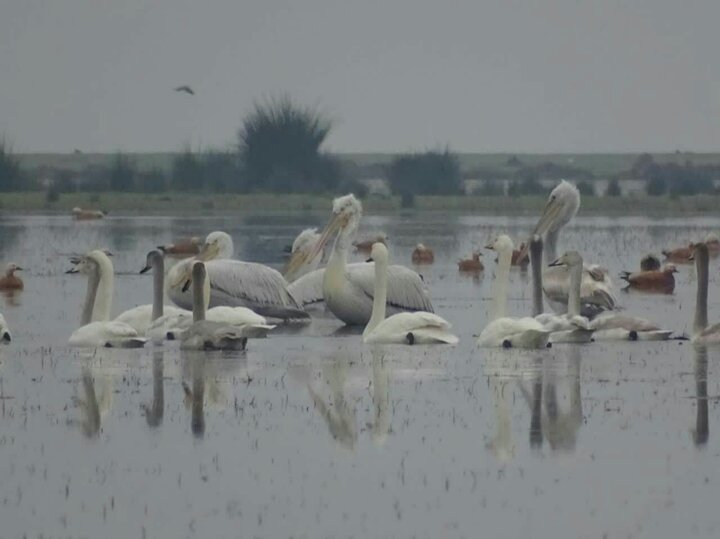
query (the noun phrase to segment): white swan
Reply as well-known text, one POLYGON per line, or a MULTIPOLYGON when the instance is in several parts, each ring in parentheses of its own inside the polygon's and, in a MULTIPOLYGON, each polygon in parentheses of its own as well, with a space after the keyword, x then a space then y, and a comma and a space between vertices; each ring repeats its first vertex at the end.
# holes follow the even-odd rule
POLYGON ((549 265, 553 267, 565 264, 569 269, 570 274, 568 314, 560 314, 544 313, 542 293, 542 240, 538 237, 534 237, 530 245, 530 259, 532 267, 533 297, 533 317, 544 326, 551 333, 549 341, 553 343, 585 343, 591 341, 593 332, 590 328, 590 323, 588 319, 580 315, 580 293, 583 267, 582 262, 582 257, 575 251, 568 252, 549 265))
POLYGON ((69 342, 70 346, 85 347, 143 347, 147 339, 142 338, 135 329, 125 323, 109 320, 112 300, 114 275, 112 263, 104 252, 95 250, 78 260, 74 268, 66 273, 82 273, 88 275, 88 284, 85 301, 81 318, 81 327, 74 331, 70 337, 69 342))
MULTIPOLYGON (((298 280, 289 287, 301 303, 306 304, 323 300, 331 312, 348 325, 366 325, 371 317, 373 301, 374 266, 369 263, 347 264, 347 259, 362 213, 361 202, 351 194, 333 200, 333 215, 312 252, 305 254, 300 252, 293 256, 288 266, 288 271, 294 271, 315 256, 336 233, 338 233, 326 268, 313 271, 298 280), (322 281, 322 298, 316 297, 319 291, 317 285, 322 281), (313 286, 304 287, 305 283, 313 283, 313 286), (312 295, 305 295, 309 290, 312 295)), ((388 267, 387 308, 392 314, 405 311, 418 311, 433 312, 432 305, 423 285, 421 277, 415 272, 403 266, 393 265, 388 267)))
MULTIPOLYGON (((322 235, 317 232, 317 228, 307 228, 301 232, 294 240, 290 253, 293 255, 300 252, 311 252, 316 244, 320 239, 322 235)), ((320 250, 313 258, 308 260, 307 263, 292 272, 285 271, 284 276, 289 283, 291 283, 309 272, 316 270, 322 261, 324 251, 320 250)))
POLYGON ((457 344, 458 337, 450 333, 450 324, 442 318, 432 313, 420 311, 412 312, 404 312, 385 318, 386 308, 388 253, 387 247, 383 243, 377 242, 372 247, 371 256, 375 266, 374 270, 375 274, 372 315, 363 333, 363 341, 367 343, 400 344, 457 344))
POLYGON ((0 342, 6 344, 11 342, 12 338, 9 328, 5 319, 1 313, 0 315, 0 342))
POLYGON ((708 246, 704 243, 699 243, 694 245, 693 250, 693 258, 695 259, 697 276, 696 308, 695 310, 692 341, 698 344, 715 344, 720 343, 720 323, 716 323, 708 327, 708 311, 707 307, 708 301, 709 261, 709 251, 708 246))
POLYGON ((245 350, 248 337, 258 337, 263 336, 267 333, 252 327, 242 327, 205 319, 205 306, 208 302, 206 280, 207 274, 205 266, 202 262, 194 262, 192 269, 193 322, 189 328, 180 334, 181 348, 199 350, 245 350))
POLYGON ((308 314, 288 291, 286 281, 277 270, 261 264, 231 260, 234 249, 232 238, 225 232, 217 231, 209 234, 197 258, 182 260, 168 272, 168 295, 175 304, 186 309, 192 307, 192 294, 187 290, 183 290, 182 286, 190 277, 192 265, 196 260, 206 262, 206 269, 211 285, 210 306, 236 306, 248 307, 262 316, 287 320, 309 318, 308 314))
POLYGON ((513 247, 512 240, 506 235, 500 235, 496 240, 486 247, 496 251, 498 255, 498 262, 496 267, 494 304, 492 314, 492 319, 483 330, 476 343, 481 347, 526 348, 543 348, 547 346, 550 333, 541 323, 531 317, 513 318, 505 316, 507 298, 506 293, 507 285, 510 272, 513 247))
MULTIPOLYGON (((545 260, 547 264, 557 259, 557 242, 560 231, 576 214, 580 206, 580 194, 577 188, 563 179, 551 192, 543 213, 536 225, 532 235, 545 236, 545 260)), ((581 309, 584 314, 593 315, 603 310, 611 310, 615 308, 616 302, 613 292, 613 284, 606 269, 597 265, 584 265, 581 286, 581 309)), ((554 311, 562 313, 567 311, 569 283, 569 272, 567 267, 560 266, 545 270, 543 277, 543 289, 550 305, 554 311)))

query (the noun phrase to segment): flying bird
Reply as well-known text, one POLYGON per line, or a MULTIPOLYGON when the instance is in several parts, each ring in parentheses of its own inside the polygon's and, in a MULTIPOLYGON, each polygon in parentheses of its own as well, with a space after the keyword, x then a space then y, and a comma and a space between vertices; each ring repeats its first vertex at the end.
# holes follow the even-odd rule
POLYGON ((190 95, 195 95, 195 94, 191 87, 187 85, 181 85, 183 86, 176 87, 173 91, 180 92, 184 92, 190 95))

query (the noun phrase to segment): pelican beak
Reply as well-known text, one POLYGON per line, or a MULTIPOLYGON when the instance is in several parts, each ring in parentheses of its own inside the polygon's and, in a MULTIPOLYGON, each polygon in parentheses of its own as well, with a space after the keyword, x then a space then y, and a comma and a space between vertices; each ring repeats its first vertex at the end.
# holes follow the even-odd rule
POLYGON ((146 266, 142 268, 139 272, 139 274, 143 274, 147 272, 151 269, 151 266, 147 265, 146 266))
POLYGON ((214 244, 208 243, 204 243, 196 257, 195 256, 196 260, 205 262, 213 259, 217 257, 219 253, 219 249, 216 243, 214 244))
POLYGON ((334 214, 321 234, 321 236, 310 251, 296 251, 289 260, 284 272, 285 275, 290 275, 296 272, 306 263, 313 260, 324 248, 329 241, 334 236, 337 231, 346 226, 349 219, 348 215, 340 214, 334 214))

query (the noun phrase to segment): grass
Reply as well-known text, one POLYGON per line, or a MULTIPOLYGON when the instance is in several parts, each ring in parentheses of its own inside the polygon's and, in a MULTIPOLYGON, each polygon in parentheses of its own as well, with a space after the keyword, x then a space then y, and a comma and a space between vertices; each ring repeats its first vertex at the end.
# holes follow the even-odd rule
MULTIPOLYGON (((141 214, 152 213, 169 214, 192 213, 196 214, 282 212, 298 211, 328 213, 333 196, 307 195, 239 194, 217 193, 210 194, 169 192, 157 194, 135 193, 78 193, 62 194, 57 202, 47 203, 45 192, 15 192, 2 194, 0 201, 0 212, 7 214, 18 213, 49 213, 68 214, 74 206, 105 210, 113 214, 141 214)), ((630 196, 613 198, 597 197, 583 197, 581 211, 582 215, 644 215, 661 217, 667 215, 715 215, 720 204, 720 196, 698 196, 677 198, 665 197, 630 196)), ((484 214, 538 214, 546 203, 546 196, 507 197, 456 196, 417 196, 415 209, 409 211, 439 211, 484 214)), ((379 197, 370 197, 362 203, 367 213, 392 213, 400 210, 400 197, 383 198, 379 197)))

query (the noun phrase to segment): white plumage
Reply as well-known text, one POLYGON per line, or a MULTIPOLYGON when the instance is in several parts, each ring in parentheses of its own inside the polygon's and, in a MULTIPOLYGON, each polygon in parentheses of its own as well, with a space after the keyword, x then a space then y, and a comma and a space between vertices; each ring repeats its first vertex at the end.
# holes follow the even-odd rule
POLYGON ((0 343, 7 343, 11 342, 12 338, 9 328, 5 319, 1 313, 0 315, 0 343))
MULTIPOLYGON (((320 239, 322 235, 317 232, 317 228, 308 228, 299 233, 293 242, 291 250, 291 255, 303 252, 308 254, 312 252, 316 244, 320 239)), ((320 250, 302 266, 293 272, 285 272, 284 277, 290 284, 306 274, 316 270, 322 261, 324 251, 320 250)))
POLYGON ((438 315, 423 311, 398 313, 386 318, 387 271, 388 267, 388 251, 385 245, 380 242, 373 245, 371 255, 374 261, 374 278, 372 314, 363 334, 363 340, 367 343, 406 344, 455 344, 459 341, 456 336, 450 333, 450 324, 438 315))

